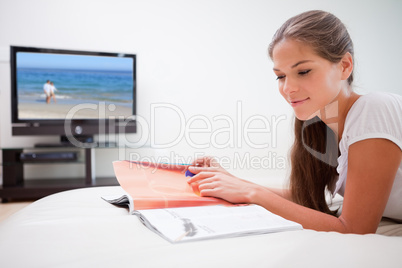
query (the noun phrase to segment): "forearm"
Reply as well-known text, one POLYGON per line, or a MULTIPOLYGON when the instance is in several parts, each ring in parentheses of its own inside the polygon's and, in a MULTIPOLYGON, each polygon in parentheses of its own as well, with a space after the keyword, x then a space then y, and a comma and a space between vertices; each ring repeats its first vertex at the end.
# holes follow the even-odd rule
POLYGON ((291 194, 290 189, 284 189, 276 188, 266 187, 268 190, 272 192, 281 197, 290 201, 292 201, 292 197, 291 194))
POLYGON ((349 232, 345 225, 341 219, 297 204, 266 188, 256 187, 254 191, 249 195, 250 201, 249 203, 257 204, 278 215, 292 221, 298 222, 306 229, 310 229, 320 231, 334 231, 343 233, 347 233, 349 232))

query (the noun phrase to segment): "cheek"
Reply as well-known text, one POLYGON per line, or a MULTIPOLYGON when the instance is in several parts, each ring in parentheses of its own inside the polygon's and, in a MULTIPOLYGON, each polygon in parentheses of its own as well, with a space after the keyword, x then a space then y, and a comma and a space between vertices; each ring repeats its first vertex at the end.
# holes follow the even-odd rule
POLYGON ((311 77, 310 83, 308 87, 305 87, 306 91, 310 91, 313 97, 324 100, 328 99, 332 99, 338 87, 337 82, 334 78, 332 74, 325 73, 321 75, 316 75, 315 77, 311 77))
POLYGON ((331 66, 333 67, 329 69, 327 73, 326 80, 328 87, 331 87, 336 90, 339 89, 341 80, 341 74, 337 68, 335 67, 337 66, 331 66))
POLYGON ((336 75, 334 74, 327 76, 325 82, 325 86, 327 89, 328 98, 331 100, 333 100, 339 93, 342 87, 341 86, 341 80, 337 79, 336 75))

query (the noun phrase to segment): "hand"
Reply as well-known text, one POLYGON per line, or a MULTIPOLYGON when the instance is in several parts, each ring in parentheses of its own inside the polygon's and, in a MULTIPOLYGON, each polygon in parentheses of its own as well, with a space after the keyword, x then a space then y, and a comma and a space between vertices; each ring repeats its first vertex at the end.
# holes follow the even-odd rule
POLYGON ((251 197, 259 186, 250 182, 238 178, 232 175, 224 169, 218 164, 218 166, 212 167, 211 168, 210 163, 206 162, 205 167, 200 167, 190 166, 189 171, 196 174, 187 181, 196 191, 198 187, 199 195, 202 196, 217 197, 228 201, 232 203, 251 203, 251 197))

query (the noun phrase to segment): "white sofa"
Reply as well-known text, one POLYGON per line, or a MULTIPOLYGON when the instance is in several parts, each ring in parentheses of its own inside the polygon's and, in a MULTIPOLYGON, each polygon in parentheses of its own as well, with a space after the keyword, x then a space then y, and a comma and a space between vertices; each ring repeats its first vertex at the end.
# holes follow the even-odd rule
MULTIPOLYGON (((243 237, 211 240, 178 244, 171 244, 142 225, 136 216, 129 215, 127 209, 115 207, 101 199, 102 195, 117 194, 123 192, 119 186, 80 189, 58 193, 36 201, 10 217, 0 224, 0 267, 151 267, 313 267, 402 267, 402 237, 394 237, 377 234, 363 235, 341 234, 333 232, 319 232, 310 230, 294 231, 243 237)), ((378 231, 390 234, 401 234, 401 225, 383 222, 378 231)))

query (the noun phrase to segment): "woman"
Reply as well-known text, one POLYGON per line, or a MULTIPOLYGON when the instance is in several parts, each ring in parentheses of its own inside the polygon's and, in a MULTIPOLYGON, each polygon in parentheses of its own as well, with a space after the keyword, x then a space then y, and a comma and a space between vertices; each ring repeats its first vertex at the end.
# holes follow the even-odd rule
POLYGON ((55 87, 53 82, 50 82, 50 92, 49 103, 50 101, 50 100, 52 97, 55 103, 57 102, 56 99, 55 93, 57 90, 57 88, 55 87))
POLYGON ((360 96, 352 91, 353 71, 353 44, 345 27, 340 20, 330 13, 322 11, 309 11, 289 19, 275 34, 269 48, 269 54, 274 64, 274 71, 277 76, 280 93, 294 109, 295 117, 295 139, 291 154, 290 190, 271 189, 236 178, 221 167, 211 158, 197 159, 189 169, 194 175, 188 183, 198 185, 200 195, 218 197, 234 203, 251 203, 261 205, 272 212, 290 220, 298 222, 305 228, 321 231, 335 231, 343 233, 375 233, 382 216, 402 221, 402 118, 402 97, 394 94, 376 93, 360 96), (344 196, 342 212, 332 211, 328 208, 325 197, 328 190, 334 194, 338 192, 344 196))

